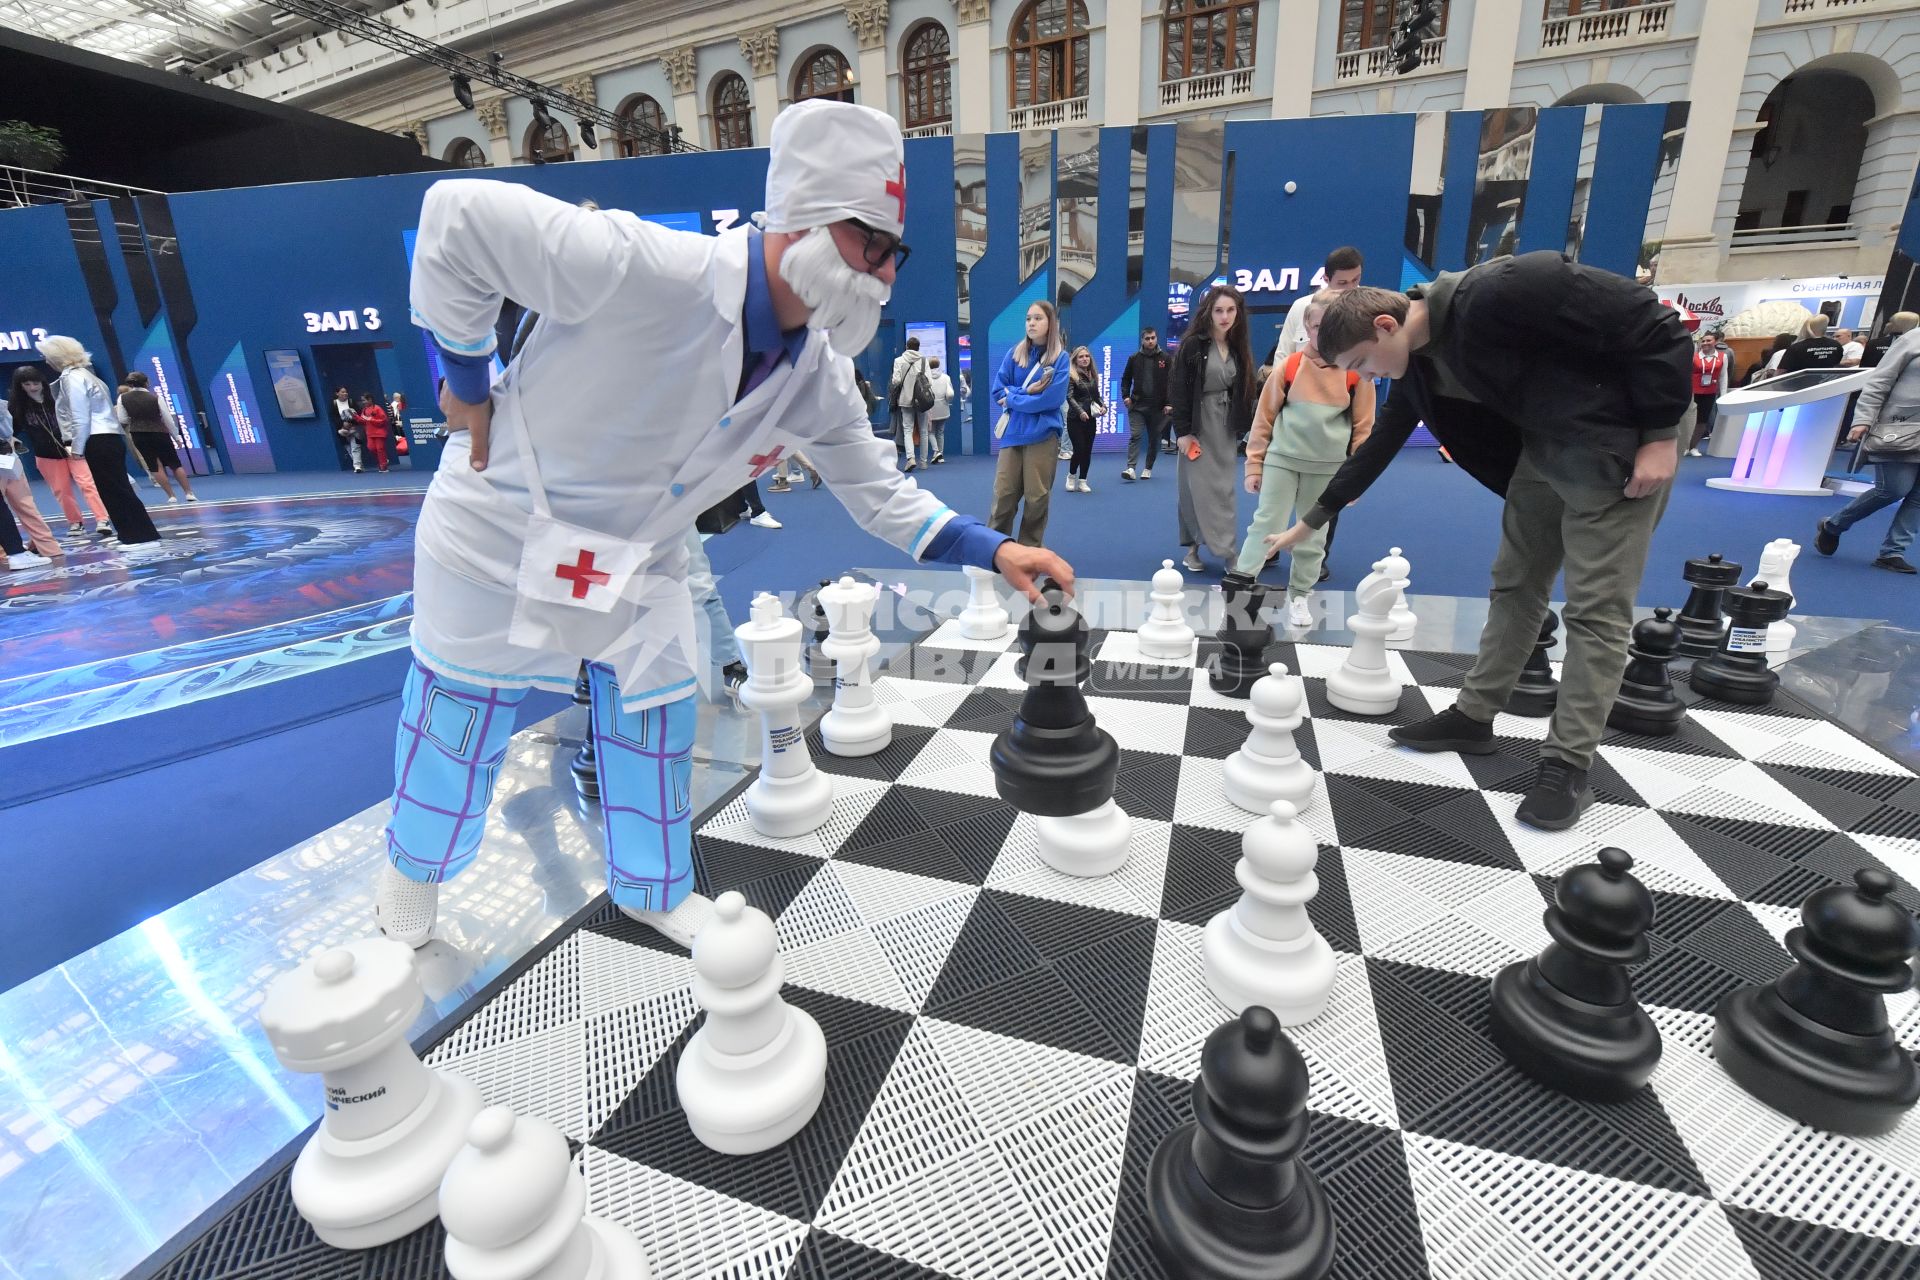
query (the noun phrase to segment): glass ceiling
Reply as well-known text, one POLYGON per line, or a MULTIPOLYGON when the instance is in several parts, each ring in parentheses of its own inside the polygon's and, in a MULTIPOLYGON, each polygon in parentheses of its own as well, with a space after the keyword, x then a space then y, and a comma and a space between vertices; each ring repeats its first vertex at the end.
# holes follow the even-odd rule
POLYGON ((232 59, 242 48, 266 41, 275 7, 252 0, 0 0, 0 22, 25 32, 96 53, 159 67, 184 59, 194 70, 211 61, 232 59))

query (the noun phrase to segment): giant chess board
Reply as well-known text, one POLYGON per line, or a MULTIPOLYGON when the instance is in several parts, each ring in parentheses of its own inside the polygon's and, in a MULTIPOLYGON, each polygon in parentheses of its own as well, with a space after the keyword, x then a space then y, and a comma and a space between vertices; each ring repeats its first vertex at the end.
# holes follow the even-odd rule
MULTIPOLYGON (((1228 1016, 1201 982, 1201 926, 1234 898, 1240 833, 1254 820, 1224 798, 1221 763, 1246 737, 1245 703, 1216 696, 1206 682, 1207 641, 1190 665, 1141 663, 1131 632, 1095 632, 1089 706, 1122 748, 1116 800, 1134 818, 1131 860, 1110 878, 1073 880, 1037 860, 1033 822, 997 799, 987 749, 1022 697, 1010 639, 982 646, 947 624, 884 666, 876 688, 897 722, 891 747, 865 760, 813 753, 838 790, 828 825, 797 840, 758 836, 738 790, 696 825, 701 890, 738 889, 778 921, 790 1000, 817 1018, 831 1047, 825 1103, 796 1140, 756 1157, 722 1157, 696 1142, 674 1100, 674 1066, 698 1021, 688 953, 604 908, 562 935, 428 1054, 499 1102, 548 1119, 575 1143, 595 1211, 627 1225, 661 1278, 1158 1277, 1140 1206, 1149 1154, 1185 1119, 1203 1037, 1228 1016)), ((1311 1068, 1309 1164, 1323 1181, 1338 1227, 1336 1275, 1351 1280, 1598 1277, 1847 1280, 1920 1276, 1920 1115, 1882 1139, 1836 1137, 1797 1124, 1745 1094, 1710 1057, 1711 1010, 1729 989, 1774 978, 1789 962, 1780 944, 1806 894, 1874 864, 1895 872, 1903 905, 1920 908, 1920 778, 1787 696, 1758 711, 1697 701, 1676 737, 1609 736, 1591 773, 1598 800, 1574 831, 1541 834, 1513 821, 1547 722, 1502 716, 1497 754, 1420 756, 1389 745, 1386 730, 1451 704, 1470 657, 1394 650, 1388 660, 1404 691, 1394 714, 1367 720, 1333 709, 1322 688, 1344 649, 1278 643, 1269 655, 1304 675, 1311 717, 1295 738, 1322 778, 1302 816, 1323 842, 1311 915, 1340 961, 1331 1008, 1291 1033, 1311 1068), (1666 1044, 1650 1086, 1619 1106, 1581 1103, 1536 1085, 1506 1064, 1487 1037, 1490 976, 1548 943, 1540 918, 1556 874, 1610 844, 1627 849, 1658 904, 1651 954, 1634 981, 1666 1044)), ((247 1195, 159 1274, 175 1279, 441 1276, 438 1223, 384 1249, 349 1255, 321 1245, 291 1209, 284 1170, 247 1195)), ((1902 1042, 1920 1048, 1920 1004, 1911 990, 1888 1001, 1902 1042)))

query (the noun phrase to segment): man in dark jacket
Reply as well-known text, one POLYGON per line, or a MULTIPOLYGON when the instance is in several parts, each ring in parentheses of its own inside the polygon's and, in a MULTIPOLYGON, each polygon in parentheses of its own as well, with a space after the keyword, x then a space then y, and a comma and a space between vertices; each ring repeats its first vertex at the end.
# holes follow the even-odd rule
POLYGON ((1125 363, 1121 380, 1121 398, 1128 408, 1130 433, 1126 466, 1121 475, 1123 481, 1132 482, 1135 478, 1135 465, 1144 443, 1144 460, 1138 478, 1150 478, 1155 457, 1169 428, 1169 407, 1170 357, 1159 345, 1156 331, 1152 327, 1142 330, 1140 349, 1125 363))
POLYGON ((1823 314, 1810 317, 1803 328, 1801 338, 1788 346, 1783 355, 1779 368, 1782 374, 1809 369, 1837 368, 1841 366, 1844 356, 1844 346, 1827 333, 1827 319, 1823 314))
POLYGON ((1493 260, 1460 273, 1445 273, 1408 295, 1361 287, 1335 301, 1322 320, 1318 345, 1324 357, 1347 370, 1395 380, 1372 434, 1336 474, 1317 505, 1293 528, 1268 540, 1272 550, 1287 549, 1363 493, 1423 421, 1469 475, 1505 497, 1501 543, 1493 565, 1489 615, 1474 664, 1452 709, 1391 731, 1393 740, 1420 751, 1495 752, 1492 726, 1535 643, 1556 574, 1565 569, 1567 652, 1557 705, 1535 778, 1517 811, 1518 821, 1549 831, 1570 828, 1593 799, 1586 775, 1623 675, 1633 605, 1653 530, 1665 508, 1677 464, 1678 438, 1693 409, 1689 391, 1691 343, 1675 312, 1631 280, 1542 252, 1493 260))

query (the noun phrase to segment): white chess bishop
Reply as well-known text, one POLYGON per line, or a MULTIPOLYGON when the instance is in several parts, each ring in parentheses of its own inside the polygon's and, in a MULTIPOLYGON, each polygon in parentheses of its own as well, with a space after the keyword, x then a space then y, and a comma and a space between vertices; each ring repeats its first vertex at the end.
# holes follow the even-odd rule
POLYGON ((338 1248, 363 1249, 394 1241, 431 1221, 438 1211, 440 1184, 483 1101, 477 1089, 458 1074, 427 1068, 412 1051, 407 1032, 425 1004, 412 947, 378 936, 327 950, 272 981, 259 1017, 275 1054, 289 1071, 321 1074, 325 1105, 320 1126, 295 1160, 289 1189, 296 1208, 323 1241, 338 1248))
POLYGON ((1397 709, 1403 691, 1387 666, 1385 643, 1395 626, 1390 616, 1394 602, 1408 583, 1386 571, 1395 566, 1393 556, 1377 562, 1355 589, 1357 612, 1348 618, 1348 628, 1357 635, 1343 664, 1327 679, 1326 694, 1331 704, 1356 715, 1386 715, 1397 709))
MULTIPOLYGON (((1790 571, 1801 550, 1800 546, 1791 539, 1782 537, 1769 542, 1764 548, 1754 582, 1765 582, 1770 589, 1784 592, 1791 596, 1790 571)), ((1796 625, 1784 619, 1768 625, 1765 651, 1770 655, 1782 655, 1790 651, 1797 632, 1796 625)))
POLYGON ((1246 714, 1251 726, 1247 741, 1224 762, 1223 787, 1230 802, 1255 814, 1267 814, 1276 800, 1285 800, 1303 809, 1313 796, 1316 774, 1299 753, 1293 734, 1305 720, 1304 690, 1298 678, 1289 675, 1285 664, 1273 663, 1268 674, 1253 684, 1246 714))
POLYGON ((1390 643, 1399 643, 1412 640, 1417 629, 1417 616, 1407 603, 1406 590, 1410 583, 1410 565, 1399 547, 1392 547, 1388 556, 1376 568, 1383 566, 1386 574, 1397 581, 1398 585, 1389 617, 1394 626, 1385 638, 1390 643))
POLYGON ((1267 1007, 1284 1026, 1311 1021, 1325 1010, 1335 980, 1336 964, 1332 950, 1313 925, 1304 905, 1317 894, 1317 842, 1313 832, 1298 820, 1295 807, 1282 799, 1246 830, 1235 876, 1244 890, 1237 903, 1210 919, 1203 933, 1203 972, 1208 986, 1221 1003, 1237 1014, 1252 1004, 1267 1007))
POLYGON ((778 598, 763 592, 752 603, 750 620, 735 631, 749 675, 741 687, 740 703, 762 717, 762 751, 760 773, 744 795, 750 821, 757 832, 770 837, 795 837, 820 828, 831 814, 834 793, 831 778, 817 769, 810 756, 799 710, 814 688, 801 663, 802 629, 798 621, 786 615, 778 598))
POLYGON ((1164 559, 1161 569, 1152 576, 1151 608, 1149 615, 1136 634, 1139 652, 1143 658, 1175 662, 1189 661, 1195 652, 1196 636, 1184 615, 1184 580, 1171 559, 1164 559))
POLYGON ((978 641, 992 641, 1006 636, 1011 628, 1010 616, 1000 601, 994 583, 996 576, 993 572, 968 565, 962 568, 969 585, 969 601, 958 617, 961 634, 966 638, 978 641))
POLYGON ((441 1219, 447 1231, 444 1260, 452 1280, 650 1280, 650 1271, 640 1246, 625 1229, 587 1211, 586 1181, 573 1164, 566 1140, 545 1119, 518 1116, 507 1106, 495 1105, 480 1112, 468 1126, 465 1145, 456 1155, 440 1186, 441 1219))
POLYGON ((879 586, 843 576, 836 582, 820 589, 817 596, 829 619, 829 636, 821 645, 822 654, 836 663, 834 703, 821 719, 821 737, 828 751, 840 757, 864 757, 881 751, 892 741, 892 721, 889 712, 878 701, 872 683, 869 664, 882 646, 871 630, 871 619, 879 594, 879 586))
POLYGON ((742 894, 732 890, 716 899, 713 918, 696 937, 692 949, 694 997, 708 1015, 683 1052, 675 1074, 678 1098, 695 1138, 722 1154, 749 1154, 767 1150, 791 1138, 811 1120, 824 1094, 827 1052, 824 1036, 813 1017, 782 999, 784 968, 773 923, 765 913, 747 906, 742 894))

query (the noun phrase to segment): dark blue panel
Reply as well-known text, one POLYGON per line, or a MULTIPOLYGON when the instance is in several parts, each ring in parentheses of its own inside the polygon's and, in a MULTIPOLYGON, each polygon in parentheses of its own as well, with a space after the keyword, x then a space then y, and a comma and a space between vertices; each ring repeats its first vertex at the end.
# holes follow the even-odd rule
POLYGON ((1175 143, 1176 137, 1174 124, 1148 126, 1148 175, 1143 266, 1141 327, 1153 326, 1163 336, 1168 330, 1167 298, 1171 271, 1170 261, 1175 143))
POLYGON ((1447 113, 1442 197, 1433 268, 1437 271, 1460 270, 1466 265, 1466 244, 1476 186, 1481 113, 1477 111, 1456 111, 1447 113))
MULTIPOLYGON (((904 342, 907 324, 940 324, 946 326, 948 360, 955 370, 958 321, 954 266, 956 256, 952 146, 949 137, 906 140, 907 197, 904 236, 913 253, 896 279, 888 306, 883 310, 882 340, 858 363, 878 393, 884 397, 892 360, 904 342)), ((958 426, 957 415, 950 424, 950 430, 958 426)))
POLYGON ((993 319, 1013 304, 1020 291, 1018 218, 1020 197, 1019 134, 999 133, 986 136, 987 205, 989 233, 985 248, 970 272, 970 330, 973 353, 973 428, 969 451, 983 453, 990 448, 989 391, 997 357, 991 353, 988 335, 993 319))
POLYGON ((1585 230, 1580 255, 1582 263, 1630 276, 1636 272, 1658 169, 1658 160, 1667 111, 1667 104, 1610 105, 1604 108, 1585 219, 1585 230))
POLYGON ((43 205, 0 213, 0 260, 11 265, 0 298, 0 370, 21 363, 43 364, 33 345, 36 330, 72 336, 97 355, 104 352, 104 339, 91 306, 63 207, 56 205, 43 205))
POLYGON ((1539 114, 1531 160, 1531 169, 1516 252, 1523 253, 1539 250, 1564 251, 1577 180, 1586 107, 1559 107, 1542 110, 1539 114))

